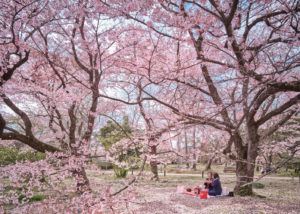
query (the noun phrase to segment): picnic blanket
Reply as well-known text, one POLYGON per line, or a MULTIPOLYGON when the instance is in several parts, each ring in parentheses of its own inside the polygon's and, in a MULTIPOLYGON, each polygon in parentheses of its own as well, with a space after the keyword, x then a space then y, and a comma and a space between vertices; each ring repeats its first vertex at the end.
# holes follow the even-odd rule
POLYGON ((181 194, 184 194, 194 196, 199 196, 199 194, 196 194, 192 192, 184 192, 181 194))
MULTIPOLYGON (((193 192, 182 192, 184 193, 180 193, 182 194, 194 197, 194 198, 201 199, 200 196, 200 195, 192 193, 193 192)), ((222 197, 227 196, 229 195, 222 195, 212 196, 208 195, 207 198, 204 199, 209 199, 217 197, 222 197)))
POLYGON ((183 194, 195 197, 201 199, 206 199, 208 195, 208 192, 206 191, 201 191, 199 192, 201 193, 197 194, 194 192, 189 192, 185 191, 181 193, 183 193, 183 194))
MULTIPOLYGON (((223 190, 221 195, 215 196, 206 195, 208 196, 204 198, 202 197, 200 197, 200 195, 202 191, 201 190, 200 194, 197 194, 193 191, 189 192, 185 191, 183 186, 179 185, 177 189, 177 193, 180 193, 186 195, 191 196, 195 198, 202 199, 208 199, 216 197, 227 196, 228 196, 228 192, 229 193, 227 189, 227 187, 225 187, 221 190, 223 190)), ((197 187, 198 189, 198 185, 195 189, 194 187, 194 191, 197 187)))

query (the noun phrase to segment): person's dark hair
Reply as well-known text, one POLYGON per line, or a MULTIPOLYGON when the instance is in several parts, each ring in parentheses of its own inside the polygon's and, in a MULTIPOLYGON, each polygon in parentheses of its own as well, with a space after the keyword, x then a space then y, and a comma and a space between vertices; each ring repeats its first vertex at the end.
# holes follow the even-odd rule
POLYGON ((219 178, 219 177, 218 173, 214 173, 213 177, 214 175, 214 179, 219 178))

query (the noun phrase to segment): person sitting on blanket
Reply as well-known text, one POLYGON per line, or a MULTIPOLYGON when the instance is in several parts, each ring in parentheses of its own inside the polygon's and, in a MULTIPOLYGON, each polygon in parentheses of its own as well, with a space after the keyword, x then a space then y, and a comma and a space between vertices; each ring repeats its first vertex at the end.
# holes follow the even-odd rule
POLYGON ((210 196, 214 196, 221 195, 222 191, 222 189, 220 179, 218 173, 214 173, 214 181, 209 185, 212 187, 211 191, 210 189, 208 193, 210 196))
POLYGON ((204 183, 205 189, 207 189, 211 190, 212 189, 211 184, 213 181, 213 176, 212 172, 209 172, 208 175, 208 177, 204 183))

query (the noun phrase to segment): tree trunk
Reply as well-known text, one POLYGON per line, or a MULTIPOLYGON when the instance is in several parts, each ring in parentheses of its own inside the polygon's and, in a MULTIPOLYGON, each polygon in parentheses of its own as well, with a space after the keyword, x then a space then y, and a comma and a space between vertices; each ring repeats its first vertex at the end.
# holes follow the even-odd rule
POLYGON ((234 140, 240 142, 236 142, 235 141, 236 148, 238 155, 238 160, 236 160, 237 166, 236 171, 237 181, 236 185, 234 189, 235 193, 242 196, 251 195, 253 194, 252 185, 253 180, 254 178, 255 164, 258 153, 257 154, 258 148, 259 136, 257 133, 257 128, 254 123, 253 121, 248 121, 248 133, 249 141, 247 142, 247 146, 243 146, 243 144, 241 144, 242 140, 240 136, 236 136, 234 140))
POLYGON ((260 166, 259 168, 260 162, 257 162, 256 165, 256 172, 259 172, 260 168, 260 166))
POLYGON ((211 170, 211 165, 213 161, 214 157, 215 156, 212 157, 208 160, 205 168, 204 171, 211 170))
POLYGON ((271 153, 267 156, 266 169, 270 170, 271 169, 272 161, 272 153, 271 153))
POLYGON ((248 147, 243 145, 243 141, 239 134, 236 134, 232 136, 232 139, 237 153, 237 157, 233 157, 236 161, 236 184, 234 188, 234 190, 235 194, 240 195, 251 195, 252 193, 252 185, 244 185, 248 183, 248 172, 247 163, 248 147))
POLYGON ((195 172, 196 170, 196 165, 197 161, 196 152, 196 129, 194 126, 193 133, 193 164, 192 168, 195 172))
POLYGON ((196 163, 195 161, 192 166, 192 168, 195 172, 197 170, 196 163))
MULTIPOLYGON (((179 137, 178 135, 177 142, 177 150, 179 154, 181 151, 181 143, 179 139, 179 137)), ((178 156, 177 161, 178 167, 179 169, 182 162, 182 160, 180 156, 178 156)))
POLYGON ((185 140, 185 154, 186 168, 188 169, 190 166, 189 162, 187 161, 189 161, 188 154, 188 144, 187 140, 188 142, 186 130, 184 130, 185 140))
MULTIPOLYGON (((151 171, 153 174, 152 178, 150 179, 153 180, 157 180, 155 181, 159 180, 158 173, 158 165, 156 160, 151 160, 150 163, 151 171)), ((152 155, 156 155, 157 151, 157 150, 156 146, 151 146, 151 148, 150 146, 151 150, 150 154, 152 155)))
MULTIPOLYGON (((242 160, 241 158, 241 161, 237 161, 236 164, 236 174, 237 180, 234 189, 235 194, 243 196, 250 195, 252 195, 253 191, 252 190, 252 184, 244 186, 242 186, 250 182, 250 180, 248 176, 250 175, 251 178, 251 173, 248 172, 247 164, 246 161, 247 161, 246 159, 242 160)), ((254 173, 253 174, 254 176, 254 173)))
POLYGON ((84 167, 80 167, 80 168, 74 170, 73 173, 73 174, 75 178, 76 183, 76 187, 77 193, 81 194, 88 191, 91 191, 90 184, 85 171, 84 167))

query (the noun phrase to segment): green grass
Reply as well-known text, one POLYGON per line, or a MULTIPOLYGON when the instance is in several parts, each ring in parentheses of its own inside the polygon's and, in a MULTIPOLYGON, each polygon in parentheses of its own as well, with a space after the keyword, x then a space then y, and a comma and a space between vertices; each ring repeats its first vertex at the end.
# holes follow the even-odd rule
POLYGON ((262 189, 266 186, 264 184, 260 183, 253 183, 252 186, 254 189, 262 189))

